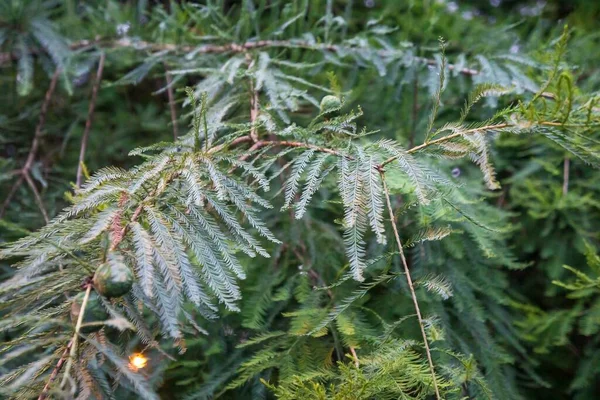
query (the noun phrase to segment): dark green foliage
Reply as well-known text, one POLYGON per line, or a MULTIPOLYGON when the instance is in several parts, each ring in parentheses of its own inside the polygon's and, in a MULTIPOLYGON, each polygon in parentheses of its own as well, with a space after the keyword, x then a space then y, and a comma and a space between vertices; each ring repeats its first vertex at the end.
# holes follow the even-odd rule
POLYGON ((18 93, 22 95, 28 95, 32 89, 34 77, 34 56, 41 56, 45 58, 49 58, 56 68, 63 69, 71 53, 67 46, 66 39, 58 33, 49 18, 55 6, 49 1, 37 0, 25 1, 3 0, 0 3, 0 50, 9 52, 5 56, 16 58, 17 68, 16 80, 18 93))
POLYGON ((279 1, 49 1, 24 2, 0 0, 0 81, 7 89, 0 92, 0 152, 1 239, 0 258, 0 394, 8 398, 140 398, 475 399, 596 399, 600 380, 598 222, 598 172, 600 153, 596 58, 591 53, 596 36, 586 16, 598 8, 578 6, 568 18, 576 28, 555 29, 557 19, 565 16, 559 2, 523 4, 511 12, 479 3, 309 0, 279 1), (148 357, 148 366, 138 370, 128 364, 133 352, 148 357), (86 182, 73 186, 81 150, 86 182), (85 313, 79 332, 70 308, 85 313), (86 289, 91 290, 87 308, 78 310, 86 289), (54 75, 57 87, 43 98, 54 75), (83 132, 90 136, 80 150, 83 132))

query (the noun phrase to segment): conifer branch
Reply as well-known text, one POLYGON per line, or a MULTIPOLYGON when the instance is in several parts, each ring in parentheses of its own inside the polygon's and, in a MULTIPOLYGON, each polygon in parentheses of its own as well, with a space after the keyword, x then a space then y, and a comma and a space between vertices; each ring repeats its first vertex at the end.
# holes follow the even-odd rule
POLYGON ((95 82, 93 86, 91 99, 90 100, 86 122, 81 144, 78 167, 76 177, 76 187, 78 188, 81 186, 83 173, 84 162, 87 145, 92 123, 94 113, 98 90, 101 82, 105 58, 105 53, 101 53, 97 70, 95 82))
POLYGON ((403 247, 397 228, 393 210, 391 204, 390 196, 385 177, 385 173, 381 168, 379 171, 381 177, 388 210, 399 254, 402 262, 408 285, 414 305, 423 339, 430 370, 432 376, 432 380, 437 400, 441 400, 434 366, 430 350, 422 316, 414 287, 407 262, 404 254, 403 247))
MULTIPOLYGON (((420 145, 413 147, 406 151, 409 154, 420 151, 427 147, 441 143, 463 136, 480 132, 483 133, 492 132, 512 126, 507 123, 500 123, 476 128, 474 128, 448 135, 434 140, 428 141, 420 145)), ((535 123, 538 125, 556 127, 573 126, 581 126, 576 124, 567 125, 557 122, 544 121, 535 123)), ((384 167, 388 164, 396 160, 399 156, 392 156, 381 163, 380 167, 384 167)))
MULTIPOLYGON (((245 343, 247 332, 259 333, 247 344, 257 350, 220 349, 204 363, 210 367, 215 359, 227 362, 207 375, 189 396, 242 395, 248 391, 226 381, 238 374, 234 383, 273 377, 273 398, 294 399, 322 393, 324 397, 372 397, 386 392, 392 397, 434 398, 468 396, 517 398, 522 385, 505 361, 517 353, 505 345, 521 341, 521 332, 547 319, 536 316, 499 338, 493 337, 493 327, 513 324, 502 297, 505 273, 494 266, 518 267, 518 255, 508 250, 510 209, 501 210, 478 197, 479 185, 463 190, 458 166, 448 177, 414 155, 440 157, 445 166, 467 157, 481 169, 487 188, 497 188, 489 139, 514 133, 516 145, 524 142, 523 135, 538 134, 562 148, 563 174, 554 180, 565 198, 579 195, 569 188, 571 156, 598 168, 598 142, 590 128, 597 125, 597 96, 579 93, 562 59, 567 37, 563 35, 551 69, 544 66, 544 57, 509 54, 487 57, 456 49, 456 65, 447 65, 434 49, 418 50, 383 20, 336 28, 356 18, 349 1, 343 18, 328 0, 325 13, 295 5, 289 14, 251 2, 239 8, 224 4, 198 9, 185 0, 146 14, 153 20, 128 37, 129 25, 120 25, 117 35, 75 42, 57 32, 69 33, 51 5, 41 25, 37 3, 0 26, 0 64, 15 61, 17 93, 25 95, 38 83, 37 64, 57 66, 45 99, 23 98, 14 106, 33 105, 40 118, 32 142, 17 159, 17 169, 3 174, 8 194, 0 211, 0 218, 14 199, 31 189, 28 204, 35 200, 47 225, 0 249, 0 260, 16 268, 0 286, 1 309, 9 318, 0 327, 18 332, 3 345, 8 371, 0 379, 1 392, 18 397, 111 397, 132 389, 141 398, 156 399, 161 374, 132 373, 123 355, 140 341, 149 347, 169 339, 185 349, 188 324, 209 336, 223 333, 212 325, 204 331, 199 321, 220 317, 222 304, 231 312, 241 312, 241 327, 237 318, 224 334, 245 343), (114 84, 125 85, 147 82, 155 71, 168 100, 173 139, 136 148, 129 154, 145 158, 137 167, 106 167, 86 181, 85 158, 103 70, 106 54, 125 55, 137 65, 114 84), (87 118, 81 140, 73 202, 50 223, 43 201, 52 194, 37 184, 38 167, 49 153, 44 124, 60 70, 76 61, 84 72, 74 85, 85 84, 90 73, 87 118), (394 277, 379 269, 394 253, 380 254, 390 237, 384 214, 388 214, 415 314, 389 310, 389 288, 369 289, 394 277), (409 91, 406 149, 393 139, 362 127, 388 119, 388 111, 378 108, 394 85, 399 95, 409 91), (446 72, 476 84, 457 121, 434 127, 446 72), (108 267, 127 266, 133 281, 123 296, 110 296, 91 284, 89 276, 100 261, 107 262, 107 253, 118 249, 108 267), (414 282, 405 247, 426 241, 440 240, 453 232, 465 233, 461 239, 447 239, 431 253, 422 245, 421 261, 435 269, 441 258, 452 266, 450 275, 428 275, 414 282), (344 80, 366 71, 344 86, 383 91, 363 116, 362 110, 344 113, 346 93, 332 71, 325 87, 325 65, 334 65, 344 80), (193 119, 191 134, 179 137, 176 85, 186 75, 195 88, 187 88, 193 119), (487 96, 498 96, 512 92, 520 102, 496 111, 492 119, 473 105, 487 96), (284 233, 296 226, 285 218, 285 207, 291 219, 306 217, 309 243, 284 233), (85 335, 88 324, 113 325, 126 335, 85 335), (418 103, 425 90, 437 93, 429 124, 418 103), (92 316, 93 295, 103 296, 112 320, 92 316), (402 227, 400 213, 425 213, 420 229, 402 227), (416 314, 421 333, 395 331, 399 324, 416 314), (380 277, 341 298, 363 277, 364 270, 380 277), (421 286, 437 295, 433 309, 415 291, 421 286), (445 201, 461 215, 444 213, 445 205, 434 200, 441 190, 450 197, 445 201), (335 265, 330 286, 323 278, 321 265, 335 265), (390 196, 406 197, 412 200, 398 210, 390 196), (71 294, 78 294, 72 312, 80 314, 68 324, 71 294), (549 80, 540 85, 535 74, 552 70, 549 80), (263 240, 278 243, 280 235, 288 240, 280 247, 262 245, 263 240), (459 339, 437 347, 445 332, 459 339), (322 199, 327 205, 311 211, 308 205, 322 199), (275 211, 280 193, 285 196, 281 212, 275 211), (468 326, 472 334, 461 337, 460 326, 468 326), (470 265, 493 267, 471 273, 470 265), (272 264, 254 259, 259 255, 272 258, 272 264), (473 313, 454 313, 465 304, 473 313), (452 294, 456 301, 441 305, 452 294), (392 174, 400 177, 392 189, 392 174), (489 390, 480 371, 486 371, 489 390), (448 363, 448 355, 460 361, 448 363), (50 347, 51 353, 35 352, 50 347)), ((515 201, 518 208, 540 193, 539 185, 529 185, 515 201)), ((186 343, 193 353, 210 348, 211 339, 186 343)), ((145 102, 136 114, 146 119, 158 116, 145 102)), ((88 13, 69 9, 69 21, 88 13)), ((18 12, 28 2, 8 2, 18 12)), ((153 356, 153 372, 165 365, 153 356)), ((123 22, 128 10, 109 19, 123 22)), ((448 106, 456 105, 450 84, 448 106)), ((500 162, 499 176, 506 175, 506 163, 500 162)), ((96 9, 91 7, 90 21, 96 21, 96 9)), ((80 33, 92 39, 96 32, 80 33)), ((18 214, 14 205, 6 213, 18 214)))
MULTIPOLYGON (((448 141, 465 135, 472 134, 479 132, 487 132, 505 128, 511 126, 505 122, 500 124, 490 125, 471 129, 459 132, 445 136, 441 138, 429 141, 417 146, 413 147, 405 152, 409 153, 409 154, 417 152, 432 145, 434 145, 448 141)), ((398 159, 398 156, 392 156, 387 159, 381 163, 380 167, 383 168, 388 164, 398 159)))

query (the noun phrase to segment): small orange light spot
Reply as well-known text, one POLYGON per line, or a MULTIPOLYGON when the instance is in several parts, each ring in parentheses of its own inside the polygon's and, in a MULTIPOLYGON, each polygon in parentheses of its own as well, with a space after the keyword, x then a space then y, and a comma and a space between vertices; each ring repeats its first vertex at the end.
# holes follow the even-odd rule
POLYGON ((136 371, 145 367, 146 367, 148 360, 142 353, 135 353, 129 357, 130 365, 130 369, 136 371))

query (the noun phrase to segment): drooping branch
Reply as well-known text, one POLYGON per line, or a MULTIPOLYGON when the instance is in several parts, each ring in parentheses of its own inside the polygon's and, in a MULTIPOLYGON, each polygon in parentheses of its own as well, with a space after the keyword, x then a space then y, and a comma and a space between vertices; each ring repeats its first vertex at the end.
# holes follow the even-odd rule
POLYGON ((105 53, 102 53, 100 58, 96 75, 96 79, 92 91, 92 95, 90 100, 86 122, 81 144, 76 179, 76 187, 79 188, 82 182, 83 170, 85 155, 93 118, 97 96, 98 91, 102 76, 105 58, 105 53))

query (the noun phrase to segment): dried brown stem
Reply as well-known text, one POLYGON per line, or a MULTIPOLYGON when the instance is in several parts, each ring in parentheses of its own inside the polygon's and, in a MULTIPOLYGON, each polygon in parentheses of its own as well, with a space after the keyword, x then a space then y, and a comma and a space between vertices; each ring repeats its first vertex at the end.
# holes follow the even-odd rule
POLYGON ((437 400, 441 399, 437 383, 437 379, 435 374, 435 370, 427 337, 424 326, 423 320, 418 301, 409 269, 403 249, 402 243, 398 232, 392 207, 388 188, 386 183, 384 170, 379 170, 382 181, 388 210, 396 242, 404 270, 410 292, 414 305, 423 339, 430 370, 432 376, 432 380, 437 400))
POLYGON ((93 118, 97 96, 98 91, 102 77, 103 70, 104 66, 105 56, 103 52, 100 57, 95 81, 93 86, 92 93, 88 109, 88 113, 80 149, 79 161, 77 170, 76 181, 76 186, 78 189, 81 185, 83 176, 83 170, 85 155, 93 118))
MULTIPOLYGON (((35 160, 40 143, 43 130, 50 101, 55 90, 59 75, 60 75, 60 70, 56 69, 51 79, 49 87, 46 92, 44 100, 42 104, 38 121, 35 131, 33 140, 25 163, 18 173, 20 176, 11 189, 0 210, 0 219, 4 216, 5 212, 18 189, 26 178, 35 160)), ((44 215, 45 219, 47 219, 47 215, 44 215)))

